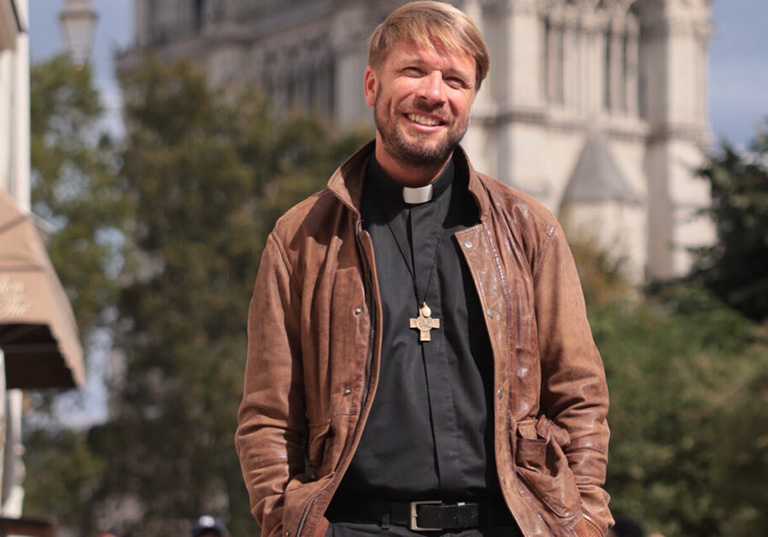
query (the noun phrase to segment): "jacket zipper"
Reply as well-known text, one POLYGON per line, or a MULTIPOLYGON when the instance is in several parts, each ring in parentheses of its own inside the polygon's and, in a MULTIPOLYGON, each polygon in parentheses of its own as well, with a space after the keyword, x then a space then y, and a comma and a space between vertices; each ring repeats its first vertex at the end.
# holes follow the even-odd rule
MULTIPOLYGON (((374 351, 376 314, 374 292, 368 293, 371 324, 369 342, 369 351, 366 359, 365 380, 358 423, 360 424, 370 390, 371 367, 374 351)), ((358 219, 356 223, 355 230, 356 241, 362 258, 365 263, 367 287, 372 290, 373 286, 371 265, 365 254, 365 250, 363 247, 360 236, 362 221, 358 219)), ((299 524, 297 528, 296 537, 300 537, 314 502, 330 488, 334 488, 337 484, 333 482, 326 487, 318 491, 311 497, 306 506, 299 524)))
POLYGON ((366 257, 360 236, 362 221, 358 220, 356 224, 356 238, 358 246, 365 264, 368 288, 371 291, 368 293, 370 321, 369 351, 366 361, 365 380, 360 413, 361 419, 366 404, 370 389, 371 366, 373 358, 375 341, 376 312, 375 295, 373 291, 373 287, 371 263, 366 257))
POLYGON ((303 513, 296 533, 296 537, 300 537, 304 526, 307 519, 312 506, 317 498, 323 494, 326 489, 321 489, 312 496, 309 501, 303 513))

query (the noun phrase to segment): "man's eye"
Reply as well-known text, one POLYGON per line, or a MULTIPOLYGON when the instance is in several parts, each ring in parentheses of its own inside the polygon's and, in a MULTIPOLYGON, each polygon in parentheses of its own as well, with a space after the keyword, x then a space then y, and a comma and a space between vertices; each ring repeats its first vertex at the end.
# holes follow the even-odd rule
POLYGON ((420 68, 411 66, 412 67, 407 67, 402 71, 406 74, 410 76, 420 76, 423 72, 420 68))

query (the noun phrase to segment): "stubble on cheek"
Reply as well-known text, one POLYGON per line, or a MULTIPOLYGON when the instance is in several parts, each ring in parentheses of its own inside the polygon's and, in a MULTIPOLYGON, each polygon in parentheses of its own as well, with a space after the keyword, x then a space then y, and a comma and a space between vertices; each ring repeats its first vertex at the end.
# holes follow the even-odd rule
MULTIPOLYGON (((399 109, 395 109, 391 114, 381 101, 382 89, 379 83, 374 104, 374 118, 377 130, 386 149, 394 158, 405 164, 416 166, 426 166, 444 163, 448 159, 465 134, 468 124, 455 125, 447 131, 440 142, 435 145, 429 144, 430 134, 424 133, 416 133, 417 140, 412 142, 406 139, 402 122, 407 120, 399 109)), ((427 113, 431 110, 421 109, 427 113)))

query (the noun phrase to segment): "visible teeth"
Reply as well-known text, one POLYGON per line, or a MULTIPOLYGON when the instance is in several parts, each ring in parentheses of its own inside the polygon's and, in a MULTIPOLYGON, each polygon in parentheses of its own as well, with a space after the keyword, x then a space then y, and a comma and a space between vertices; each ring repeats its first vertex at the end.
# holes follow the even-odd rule
POLYGON ((439 123, 436 119, 418 115, 411 114, 407 116, 410 120, 416 123, 427 126, 435 126, 439 123))

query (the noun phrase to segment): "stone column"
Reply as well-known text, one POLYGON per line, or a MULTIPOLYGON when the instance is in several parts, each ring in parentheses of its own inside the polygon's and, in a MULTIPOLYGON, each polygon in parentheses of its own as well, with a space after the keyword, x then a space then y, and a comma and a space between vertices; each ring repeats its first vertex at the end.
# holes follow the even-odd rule
POLYGON ((546 60, 547 64, 547 97, 550 105, 555 103, 562 104, 562 65, 561 61, 562 47, 562 22, 554 17, 550 17, 549 31, 547 37, 547 50, 548 52, 546 60))
POLYGON ((711 14, 709 5, 702 0, 693 0, 685 5, 666 0, 665 11, 652 10, 640 11, 642 26, 642 40, 641 69, 647 81, 645 97, 650 134, 645 165, 648 172, 649 235, 648 242, 648 268, 650 277, 664 279, 685 274, 690 269, 691 259, 690 248, 710 244, 715 239, 711 221, 699 215, 698 210, 710 203, 709 194, 705 184, 695 177, 695 169, 701 165, 702 145, 707 141, 707 126, 694 110, 703 108, 695 104, 702 94, 704 81, 692 79, 695 60, 691 52, 702 48, 696 36, 699 29, 707 26, 711 14))
POLYGON ((580 18, 578 25, 576 27, 576 45, 575 50, 578 59, 577 68, 575 72, 576 86, 577 89, 575 97, 576 97, 577 109, 580 114, 584 114, 587 110, 588 95, 587 90, 589 66, 589 58, 588 35, 584 27, 584 21, 580 18))
POLYGON ((583 30, 587 45, 587 60, 584 74, 585 110, 587 114, 592 115, 600 113, 604 108, 604 84, 606 73, 606 66, 604 58, 606 45, 605 28, 605 20, 602 12, 585 13, 583 17, 583 30))
POLYGON ((639 113, 638 106, 638 99, 639 79, 638 75, 639 61, 638 26, 635 20, 630 18, 627 22, 626 52, 626 78, 625 83, 626 115, 633 118, 637 117, 639 113))
MULTIPOLYGON (((488 137, 487 120, 495 113, 491 95, 491 78, 496 72, 490 71, 483 82, 475 98, 472 109, 470 127, 461 143, 475 166, 487 173, 491 166, 487 152, 487 145, 485 141, 488 137)), ((483 4, 478 0, 465 0, 461 8, 475 24, 486 42, 490 54, 490 45, 486 31, 484 21, 483 4)), ((495 59, 492 54, 492 65, 496 67, 493 63, 495 59)))
POLYGON ((580 68, 579 59, 577 33, 577 21, 573 13, 567 13, 564 19, 563 36, 563 65, 562 69, 563 75, 562 87, 563 91, 563 103, 566 108, 573 110, 578 109, 578 77, 580 68))
POLYGON ((541 26, 534 0, 511 0, 506 5, 505 12, 508 40, 509 38, 509 62, 506 68, 506 78, 505 82, 509 92, 509 104, 514 107, 533 107, 541 105, 541 78, 539 70, 541 66, 541 26))
POLYGON ((708 86, 709 67, 708 56, 708 45, 712 30, 709 25, 704 25, 696 33, 696 56, 695 60, 697 68, 697 76, 694 90, 696 93, 696 106, 694 112, 695 115, 701 125, 707 125, 709 95, 708 86))
POLYGON ((609 63, 609 107, 612 114, 617 114, 624 109, 625 87, 623 64, 624 28, 621 20, 614 18, 611 22, 610 26, 609 63))

